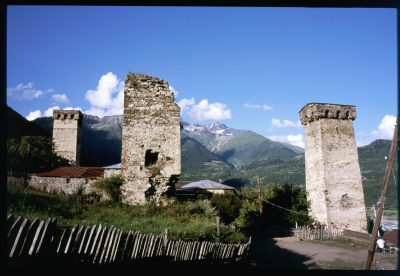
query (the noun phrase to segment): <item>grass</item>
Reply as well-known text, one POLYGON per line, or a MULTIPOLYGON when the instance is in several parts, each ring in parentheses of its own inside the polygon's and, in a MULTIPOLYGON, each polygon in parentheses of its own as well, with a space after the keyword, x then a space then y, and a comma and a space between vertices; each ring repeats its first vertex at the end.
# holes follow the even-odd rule
POLYGON ((334 246, 339 247, 346 249, 356 249, 365 248, 365 250, 368 246, 368 243, 360 241, 358 241, 342 237, 336 237, 335 239, 323 240, 316 240, 306 241, 308 242, 317 243, 334 246))
MULTIPOLYGON (((200 208, 198 204, 190 202, 174 203, 165 207, 158 207, 154 205, 148 204, 141 206, 131 206, 115 202, 108 201, 91 204, 80 204, 74 197, 64 197, 35 190, 30 188, 12 187, 8 187, 7 200, 7 212, 17 216, 21 216, 30 219, 39 218, 43 220, 50 217, 57 218, 57 224, 61 227, 69 227, 77 225, 88 225, 101 224, 105 226, 114 226, 126 232, 131 230, 138 231, 142 233, 160 235, 167 227, 170 239, 216 241, 216 218, 200 208)), ((242 233, 233 231, 223 224, 221 224, 220 233, 220 242, 247 242, 247 237, 242 233)))

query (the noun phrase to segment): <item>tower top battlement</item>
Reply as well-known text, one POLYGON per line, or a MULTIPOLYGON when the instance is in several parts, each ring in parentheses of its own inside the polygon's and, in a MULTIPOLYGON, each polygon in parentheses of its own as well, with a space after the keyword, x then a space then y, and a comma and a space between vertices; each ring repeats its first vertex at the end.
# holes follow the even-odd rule
POLYGON ((80 110, 62 110, 54 109, 53 112, 53 118, 57 120, 64 120, 66 119, 71 120, 75 120, 82 121, 83 117, 83 115, 80 110))
POLYGON ((356 113, 355 106, 351 105, 345 105, 326 103, 309 103, 302 108, 299 112, 300 116, 300 120, 303 125, 306 125, 311 122, 316 121, 322 118, 344 120, 352 120, 356 119, 356 113))

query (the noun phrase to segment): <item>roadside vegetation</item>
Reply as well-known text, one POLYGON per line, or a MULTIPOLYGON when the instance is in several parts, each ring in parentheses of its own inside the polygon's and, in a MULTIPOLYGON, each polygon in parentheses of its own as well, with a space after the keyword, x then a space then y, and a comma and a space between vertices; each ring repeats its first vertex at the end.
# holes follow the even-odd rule
MULTIPOLYGON (((17 216, 22 216, 31 219, 35 218, 46 219, 50 217, 57 218, 58 225, 62 227, 70 227, 78 224, 83 225, 89 225, 100 224, 110 226, 112 225, 125 231, 133 230, 144 233, 161 234, 167 228, 172 239, 195 240, 216 240, 216 211, 210 204, 201 200, 196 202, 174 203, 168 206, 162 207, 156 206, 152 204, 148 204, 141 206, 131 206, 110 200, 91 204, 82 204, 74 197, 63 197, 56 195, 34 190, 30 188, 8 186, 7 207, 7 212, 17 216)), ((221 227, 220 240, 224 242, 247 242, 247 237, 243 234, 239 234, 222 224, 221 227)))
MULTIPOLYGON (((112 225, 125 231, 133 230, 144 233, 161 234, 167 228, 171 239, 217 241, 231 243, 240 243, 247 242, 250 237, 263 228, 273 225, 285 227, 293 227, 296 221, 300 224, 310 223, 308 219, 297 217, 293 214, 272 208, 264 202, 264 212, 261 216, 259 212, 258 192, 253 188, 244 188, 236 194, 218 195, 212 195, 208 197, 200 197, 195 200, 181 201, 175 200, 167 206, 157 206, 151 203, 140 206, 131 206, 121 203, 119 188, 122 182, 118 176, 98 181, 95 185, 109 194, 109 200, 90 204, 78 190, 75 195, 67 197, 35 190, 29 187, 9 186, 7 200, 7 212, 19 216, 31 219, 35 218, 46 219, 50 217, 57 218, 58 224, 62 227, 69 227, 77 225, 89 225, 100 224, 108 226, 112 225), (220 224, 220 237, 217 236, 217 216, 221 217, 220 224)), ((304 192, 299 188, 294 189, 289 186, 270 185, 263 188, 263 198, 284 206, 289 209, 305 212, 307 207, 304 192)))
MULTIPOLYGON (((171 204, 164 206, 157 206, 150 203, 140 206, 131 206, 121 203, 121 195, 120 188, 123 182, 120 175, 97 180, 94 185, 97 194, 84 194, 84 189, 79 189, 71 196, 52 194, 22 186, 8 185, 7 202, 7 213, 31 219, 38 218, 42 219, 57 218, 59 227, 71 227, 77 225, 89 225, 100 224, 108 226, 112 225, 125 231, 139 231, 143 233, 161 234, 167 228, 171 239, 217 241, 235 243, 247 242, 249 237, 272 226, 277 226, 287 228, 294 227, 295 223, 302 225, 311 223, 307 215, 298 215, 298 213, 307 213, 307 202, 304 188, 287 185, 267 185, 262 188, 260 202, 258 192, 255 188, 245 187, 232 194, 219 195, 207 194, 200 195, 194 199, 186 200, 180 200, 173 198, 171 204), (220 217, 219 237, 217 235, 217 217, 220 217), (98 194, 105 195, 102 201, 98 201, 98 194), (271 203, 281 206, 281 208, 274 207, 271 203), (260 215, 260 204, 264 211, 260 215)), ((67 160, 57 155, 54 151, 54 145, 51 138, 40 136, 23 136, 19 139, 9 139, 7 145, 8 162, 7 167, 9 176, 28 178, 30 173, 51 169, 59 166, 69 164, 67 160)))

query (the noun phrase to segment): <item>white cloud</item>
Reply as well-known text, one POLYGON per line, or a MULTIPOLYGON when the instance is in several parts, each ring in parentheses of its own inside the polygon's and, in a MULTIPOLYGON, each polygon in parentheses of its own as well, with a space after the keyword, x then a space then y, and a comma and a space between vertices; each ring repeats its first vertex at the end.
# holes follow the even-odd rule
POLYGON ((390 141, 393 137, 395 124, 396 124, 396 116, 390 115, 385 115, 378 127, 377 129, 371 132, 372 136, 376 139, 390 139, 390 141))
POLYGON ((365 146, 371 143, 371 141, 357 140, 356 141, 356 146, 359 147, 365 146))
MULTIPOLYGON (((86 109, 83 113, 90 115, 96 116, 101 118, 105 116, 111 116, 108 112, 103 109, 98 108, 94 108, 92 107, 91 109, 87 110, 86 109)), ((122 115, 123 113, 123 112, 120 114, 113 114, 116 115, 122 115)))
POLYGON ((299 128, 301 127, 301 123, 299 119, 296 123, 292 121, 286 119, 281 121, 280 119, 273 118, 271 122, 271 123, 273 127, 282 128, 292 127, 299 128))
POLYGON ((102 76, 99 81, 96 90, 87 90, 85 97, 91 105, 90 109, 84 112, 84 113, 101 117, 106 116, 119 115, 123 115, 124 93, 124 82, 119 80, 116 75, 110 72, 102 76))
POLYGON ((207 99, 201 100, 198 104, 194 104, 194 100, 193 98, 193 105, 190 99, 186 106, 191 106, 188 109, 187 114, 190 118, 197 121, 212 120, 221 120, 230 119, 232 115, 230 110, 225 104, 217 102, 213 103, 209 103, 207 99))
POLYGON ((78 110, 82 111, 83 110, 79 107, 69 107, 61 108, 58 106, 54 106, 49 108, 42 113, 40 110, 36 110, 29 113, 26 117, 29 120, 33 120, 40 117, 52 117, 53 115, 53 111, 54 109, 71 110, 78 110))
POLYGON ((356 132, 355 133, 356 146, 358 147, 361 147, 370 144, 374 139, 371 134, 371 132, 358 131, 356 132))
POLYGON ((82 108, 80 107, 69 107, 71 106, 63 108, 63 110, 80 110, 82 113, 82 108))
POLYGON ((272 107, 266 104, 254 104, 247 103, 243 104, 244 107, 248 109, 257 109, 270 110, 274 109, 272 107))
POLYGON ((169 88, 174 94, 175 99, 179 93, 177 90, 175 90, 170 84, 169 88))
POLYGON ((267 137, 270 139, 277 142, 285 142, 298 147, 304 148, 304 139, 302 134, 294 135, 290 134, 286 136, 273 136, 267 137))
POLYGON ((225 104, 217 102, 213 103, 209 103, 207 99, 202 99, 197 105, 194 98, 188 99, 184 98, 177 103, 181 109, 181 116, 185 113, 192 119, 197 121, 212 120, 221 120, 230 119, 232 115, 230 110, 225 104))
POLYGON ((31 121, 36 119, 37 118, 41 117, 41 112, 40 110, 37 110, 30 112, 26 117, 27 120, 31 121))
POLYGON ((188 99, 185 98, 181 100, 177 103, 180 106, 181 110, 181 116, 187 109, 188 111, 189 107, 195 104, 195 102, 194 98, 188 99))
POLYGON ((12 98, 18 100, 30 100, 38 98, 44 94, 43 91, 34 88, 34 82, 30 82, 26 84, 19 83, 16 87, 11 88, 7 88, 7 95, 12 98))
POLYGON ((60 107, 59 106, 56 106, 48 108, 45 112, 44 110, 43 116, 46 117, 52 117, 53 115, 53 110, 56 109, 60 109, 60 107))
POLYGON ((69 101, 68 97, 64 94, 54 94, 56 95, 52 95, 52 100, 57 103, 65 103, 65 104, 69 103, 69 101))

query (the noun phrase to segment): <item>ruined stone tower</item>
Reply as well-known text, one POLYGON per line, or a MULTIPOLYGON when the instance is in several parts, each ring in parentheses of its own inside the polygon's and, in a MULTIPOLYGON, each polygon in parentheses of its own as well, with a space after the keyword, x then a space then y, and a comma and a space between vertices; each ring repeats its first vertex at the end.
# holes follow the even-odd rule
POLYGON ((162 204, 165 197, 174 193, 174 186, 181 172, 180 115, 180 109, 174 100, 174 95, 166 81, 147 75, 129 73, 125 81, 124 102, 124 116, 122 136, 122 146, 121 167, 124 183, 121 188, 123 202, 132 205, 153 202, 157 204, 162 204))
POLYGON ((367 232, 367 226, 364 196, 357 150, 352 122, 356 117, 356 111, 354 106, 346 105, 315 103, 309 103, 300 110, 301 123, 305 126, 305 154, 306 188, 311 205, 311 216, 322 224, 328 226, 332 226, 341 229, 347 228, 356 231, 367 232))
POLYGON ((78 166, 80 165, 80 127, 81 129, 83 114, 78 110, 53 110, 53 141, 55 145, 55 149, 56 153, 65 158, 70 160, 71 164, 78 166))

